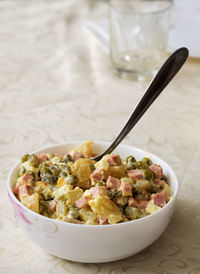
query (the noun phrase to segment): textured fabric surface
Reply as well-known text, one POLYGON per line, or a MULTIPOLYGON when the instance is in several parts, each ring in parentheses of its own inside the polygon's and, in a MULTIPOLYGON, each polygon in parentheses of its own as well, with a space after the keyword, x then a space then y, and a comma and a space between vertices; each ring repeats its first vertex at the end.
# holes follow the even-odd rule
POLYGON ((12 166, 23 154, 47 145, 73 140, 98 140, 111 141, 121 128, 148 83, 139 83, 127 81, 117 78, 114 74, 108 57, 96 41, 83 27, 87 20, 106 18, 108 10, 107 1, 82 0, 38 1, 0 1, 0 8, 0 133, 0 191, 1 195, 0 204, 0 274, 47 273, 157 273, 161 274, 174 273, 200 273, 200 202, 199 198, 200 188, 200 171, 199 167, 200 159, 199 137, 200 133, 200 61, 191 58, 182 70, 161 95, 125 140, 124 143, 142 148, 158 155, 169 163, 177 174, 180 184, 180 189, 176 208, 172 220, 163 235, 153 244, 135 256, 117 262, 102 264, 81 264, 60 259, 50 255, 29 240, 17 225, 14 218, 12 208, 7 197, 6 182, 8 173, 12 166))

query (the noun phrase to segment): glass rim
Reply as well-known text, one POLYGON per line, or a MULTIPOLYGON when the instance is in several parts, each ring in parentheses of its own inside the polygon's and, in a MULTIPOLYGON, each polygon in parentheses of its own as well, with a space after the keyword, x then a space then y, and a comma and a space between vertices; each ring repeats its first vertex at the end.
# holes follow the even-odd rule
MULTIPOLYGON (((160 0, 160 1, 168 3, 168 5, 167 6, 162 8, 158 10, 152 11, 135 11, 131 10, 130 12, 130 10, 124 11, 120 10, 120 7, 116 7, 114 4, 113 6, 114 2, 124 2, 122 3, 129 2, 134 2, 134 0, 110 0, 110 10, 111 12, 111 8, 116 10, 120 12, 129 14, 131 13, 132 15, 137 14, 137 15, 139 14, 148 15, 153 14, 157 14, 162 13, 168 10, 170 10, 173 5, 174 0, 162 0, 164 1, 160 0)), ((148 2, 148 0, 138 0, 141 2, 148 2)), ((150 1, 152 2, 156 1, 154 0, 150 1)))

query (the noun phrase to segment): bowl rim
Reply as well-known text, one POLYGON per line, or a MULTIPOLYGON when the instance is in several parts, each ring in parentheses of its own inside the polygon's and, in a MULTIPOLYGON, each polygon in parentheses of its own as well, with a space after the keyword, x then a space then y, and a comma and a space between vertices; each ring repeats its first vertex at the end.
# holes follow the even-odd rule
MULTIPOLYGON (((56 224, 60 224, 68 226, 68 225, 77 227, 94 229, 103 227, 107 229, 115 227, 123 226, 132 225, 135 223, 138 223, 148 219, 153 218, 157 215, 162 214, 163 211, 173 203, 175 202, 178 193, 179 187, 179 183, 176 175, 172 168, 162 159, 156 155, 148 151, 138 148, 137 147, 125 144, 120 144, 117 146, 124 147, 129 147, 139 152, 147 153, 147 154, 156 158, 160 161, 164 163, 169 171, 172 175, 174 179, 174 181, 175 189, 171 199, 170 200, 166 205, 157 211, 151 214, 144 217, 126 222, 119 223, 115 224, 103 225, 78 224, 70 223, 55 219, 52 219, 37 213, 24 206, 17 198, 14 194, 11 185, 11 178, 15 170, 19 165, 21 161, 18 161, 11 169, 8 175, 7 182, 7 188, 8 194, 14 201, 17 205, 21 206, 24 210, 29 212, 31 214, 46 221, 52 222, 56 224)), ((40 153, 40 150, 41 151, 66 145, 72 145, 81 144, 85 142, 86 141, 71 141, 67 142, 64 142, 64 143, 48 145, 29 153, 40 153)), ((94 145, 97 144, 107 145, 111 144, 111 142, 107 142, 94 140, 94 145)))

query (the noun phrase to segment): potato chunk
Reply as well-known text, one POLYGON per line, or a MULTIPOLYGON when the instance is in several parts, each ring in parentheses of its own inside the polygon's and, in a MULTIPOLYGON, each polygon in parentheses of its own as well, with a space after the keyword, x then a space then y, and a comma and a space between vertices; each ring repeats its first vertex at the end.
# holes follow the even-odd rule
POLYGON ((147 213, 151 214, 159 210, 160 209, 162 208, 160 207, 156 205, 155 205, 153 200, 150 200, 145 210, 147 213))
POLYGON ((73 153, 79 152, 83 154, 83 155, 88 157, 92 157, 93 155, 92 147, 93 141, 88 141, 84 143, 80 145, 80 146, 73 150, 73 153))
POLYGON ((79 213, 80 219, 84 221, 85 223, 90 224, 97 224, 97 217, 96 213, 95 213, 89 208, 83 208, 79 210, 79 213))
POLYGON ((105 177, 107 178, 109 176, 115 177, 120 179, 121 178, 126 176, 126 170, 124 166, 109 166, 108 170, 105 173, 105 177))
POLYGON ((107 171, 109 168, 109 164, 107 160, 109 156, 110 155, 107 155, 103 156, 101 160, 96 163, 95 166, 97 169, 104 169, 102 170, 107 171))
POLYGON ((117 207, 115 203, 110 200, 109 197, 105 196, 96 196, 94 199, 89 201, 89 204, 91 208, 97 215, 102 216, 108 218, 108 222, 111 224, 114 224, 122 220, 122 215, 119 208, 117 207))
POLYGON ((37 213, 39 213, 39 197, 38 193, 33 193, 35 194, 23 196, 21 199, 21 203, 28 208, 33 211, 37 213))
POLYGON ((90 166, 93 161, 89 159, 85 158, 81 158, 81 159, 76 160, 73 166, 71 167, 73 175, 76 175, 78 179, 78 186, 84 188, 85 184, 86 186, 85 182, 90 181, 91 170, 90 166))
POLYGON ((150 190, 152 186, 152 185, 151 181, 145 180, 138 180, 134 186, 138 193, 139 194, 143 192, 144 191, 150 191, 150 190))
POLYGON ((70 186, 66 184, 62 186, 53 192, 53 196, 55 197, 55 200, 62 200, 66 201, 67 199, 67 193, 71 190, 71 186, 70 186))
POLYGON ((68 211, 68 209, 65 202, 64 201, 60 201, 57 203, 56 210, 56 214, 57 218, 61 220, 63 217, 67 215, 68 211))
POLYGON ((60 177, 57 181, 56 187, 59 188, 63 186, 63 185, 67 183, 65 182, 63 177, 60 177))
POLYGON ((167 192, 168 196, 170 196, 170 186, 166 183, 164 183, 164 185, 163 189, 167 192))
POLYGON ((67 204, 75 205, 75 202, 82 196, 84 192, 81 188, 77 187, 75 189, 71 190, 69 190, 66 194, 66 198, 68 199, 67 204))

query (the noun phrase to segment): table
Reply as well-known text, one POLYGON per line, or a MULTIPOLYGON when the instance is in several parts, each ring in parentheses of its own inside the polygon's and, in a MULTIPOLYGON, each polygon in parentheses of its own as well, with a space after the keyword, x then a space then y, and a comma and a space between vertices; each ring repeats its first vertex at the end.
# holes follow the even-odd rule
POLYGON ((109 58, 91 34, 84 30, 84 24, 93 18, 102 18, 107 16, 107 1, 80 0, 70 1, 61 0, 55 1, 20 1, 1 1, 0 6, 0 112, 1 116, 0 129, 0 190, 1 194, 0 205, 0 273, 4 274, 43 273, 108 273, 112 274, 123 273, 155 273, 159 274, 176 273, 200 273, 200 202, 199 197, 200 185, 199 181, 200 175, 200 149, 199 145, 200 127, 200 61, 196 59, 190 59, 174 80, 160 96, 126 139, 124 143, 145 149, 160 156, 169 163, 176 172, 180 183, 180 189, 176 208, 172 220, 163 235, 153 244, 135 256, 117 262, 102 264, 84 264, 66 261, 55 257, 47 253, 30 241, 23 233, 17 225, 13 216, 12 208, 7 196, 6 179, 11 166, 25 153, 46 145, 73 140, 98 140, 111 141, 119 131, 148 83, 132 82, 117 78, 113 73, 109 58))

